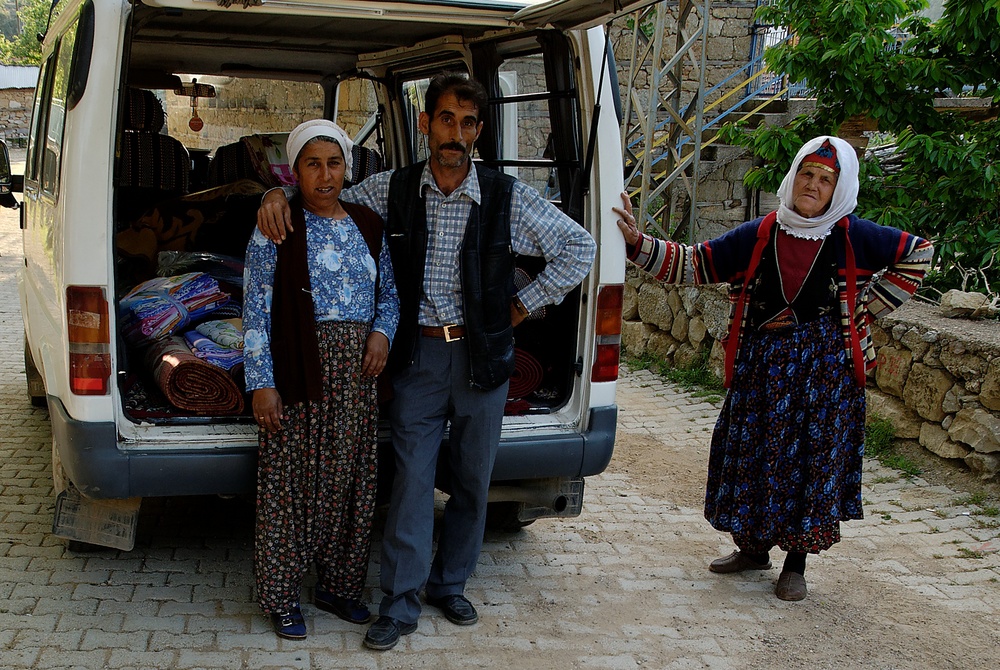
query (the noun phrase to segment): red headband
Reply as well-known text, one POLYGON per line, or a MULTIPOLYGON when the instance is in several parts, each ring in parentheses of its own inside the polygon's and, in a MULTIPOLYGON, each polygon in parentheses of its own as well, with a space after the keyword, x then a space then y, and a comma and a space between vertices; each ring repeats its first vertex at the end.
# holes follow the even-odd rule
POLYGON ((830 144, 829 140, 825 140, 821 146, 815 151, 805 156, 800 164, 799 169, 800 170, 806 167, 815 167, 829 172, 839 176, 840 170, 840 166, 835 147, 830 144))

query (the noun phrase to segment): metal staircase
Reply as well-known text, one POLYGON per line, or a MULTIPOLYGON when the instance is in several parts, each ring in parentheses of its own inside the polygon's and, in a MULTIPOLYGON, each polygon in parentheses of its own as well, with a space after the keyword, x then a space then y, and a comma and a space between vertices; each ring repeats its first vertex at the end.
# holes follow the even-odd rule
POLYGON ((775 101, 786 99, 789 91, 783 75, 768 72, 763 61, 764 49, 789 38, 781 28, 754 24, 751 53, 746 64, 735 65, 730 74, 711 87, 706 87, 705 68, 712 0, 682 0, 655 4, 629 15, 620 40, 629 39, 627 51, 620 42, 618 52, 628 51, 628 61, 618 65, 627 92, 623 107, 622 135, 627 188, 648 231, 676 240, 679 234, 693 242, 699 214, 698 186, 710 173, 735 159, 741 150, 719 148, 718 130, 724 122, 744 119, 752 123, 769 122, 768 112, 774 113, 775 101))

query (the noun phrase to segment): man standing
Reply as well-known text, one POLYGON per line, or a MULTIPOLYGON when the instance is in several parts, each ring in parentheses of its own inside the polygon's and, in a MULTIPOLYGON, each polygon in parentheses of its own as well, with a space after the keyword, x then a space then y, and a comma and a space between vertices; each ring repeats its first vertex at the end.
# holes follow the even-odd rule
MULTIPOLYGON (((454 624, 471 626, 479 616, 463 590, 476 565, 483 540, 489 482, 498 447, 509 376, 514 368, 513 329, 533 309, 559 301, 589 273, 597 249, 592 236, 530 187, 514 178, 474 164, 470 155, 481 131, 488 100, 484 87, 461 74, 449 73, 434 77, 426 91, 425 110, 419 117, 419 130, 428 137, 429 160, 371 177, 343 194, 344 199, 366 205, 383 216, 401 304, 401 319, 387 367, 395 396, 388 409, 395 455, 396 472, 382 544, 380 617, 369 629, 363 643, 371 649, 390 650, 402 636, 414 632, 421 609, 420 592, 454 624), (432 557, 435 471, 445 427, 449 428, 448 473, 451 491, 440 527, 437 553, 432 557), (517 293, 513 283, 514 254, 546 257, 546 267, 532 283, 517 293)), ((285 195, 278 191, 268 194, 258 216, 261 229, 272 238, 279 237, 287 223, 285 195)))

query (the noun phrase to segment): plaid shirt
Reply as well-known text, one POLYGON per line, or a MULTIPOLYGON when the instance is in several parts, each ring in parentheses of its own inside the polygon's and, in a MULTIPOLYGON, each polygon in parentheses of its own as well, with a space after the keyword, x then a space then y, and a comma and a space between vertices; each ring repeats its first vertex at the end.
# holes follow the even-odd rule
MULTIPOLYGON (((547 262, 545 269, 517 295, 529 312, 545 305, 559 303, 572 288, 581 282, 591 268, 596 252, 596 244, 589 233, 544 198, 535 189, 517 180, 512 191, 510 219, 512 250, 518 255, 543 256, 547 262)), ((457 189, 447 196, 437 187, 429 165, 425 165, 421 178, 421 189, 426 201, 428 236, 425 276, 418 317, 419 325, 433 326, 464 324, 459 258, 465 230, 473 203, 481 203, 478 179, 474 163, 467 177, 457 189)), ((391 170, 374 175, 342 193, 344 200, 368 206, 386 219, 391 170)))

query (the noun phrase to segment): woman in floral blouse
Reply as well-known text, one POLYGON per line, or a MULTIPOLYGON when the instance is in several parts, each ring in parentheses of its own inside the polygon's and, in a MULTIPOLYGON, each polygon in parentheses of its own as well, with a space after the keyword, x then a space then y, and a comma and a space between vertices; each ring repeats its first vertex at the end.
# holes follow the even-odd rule
POLYGON ((300 191, 292 205, 293 229, 279 247, 255 231, 246 253, 244 326, 246 379, 259 429, 259 445, 255 568, 258 602, 281 638, 303 639, 307 631, 298 600, 303 576, 315 563, 318 575, 314 604, 352 623, 367 623, 371 614, 360 598, 366 580, 377 473, 377 422, 376 377, 383 369, 399 318, 398 300, 380 217, 367 208, 338 200, 345 178, 350 179, 351 141, 337 125, 324 119, 305 122, 290 133, 286 144, 300 191))

